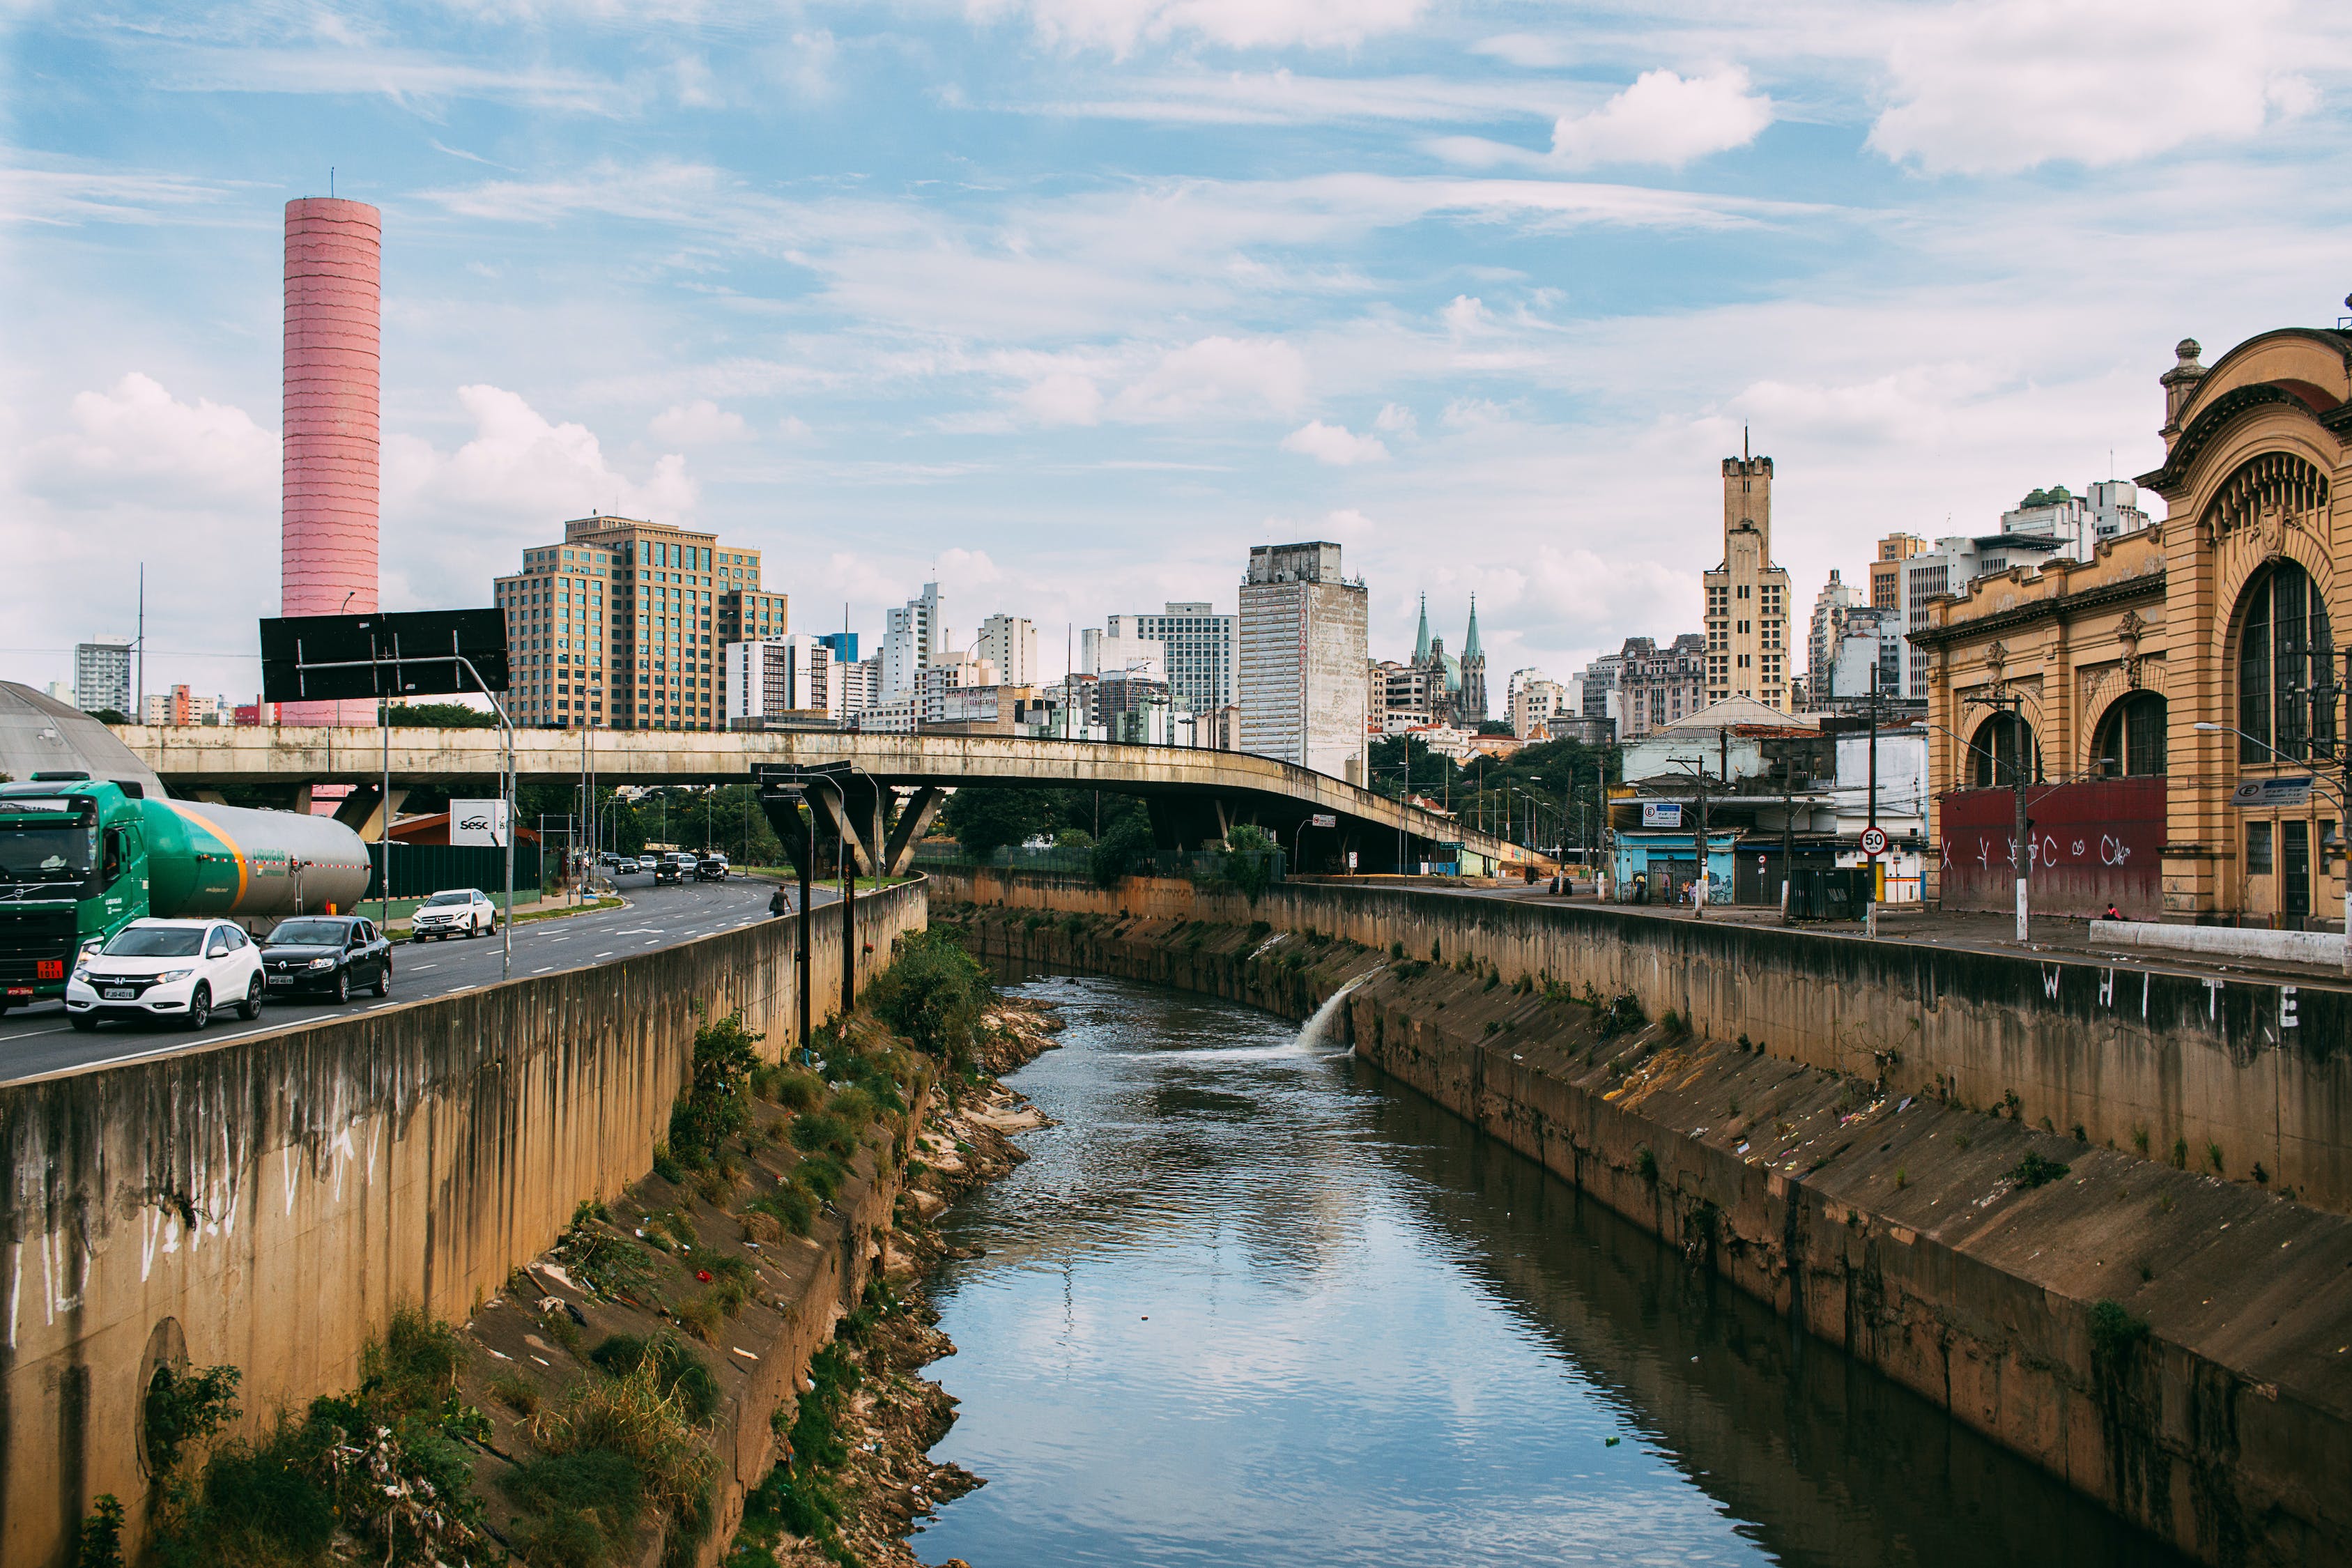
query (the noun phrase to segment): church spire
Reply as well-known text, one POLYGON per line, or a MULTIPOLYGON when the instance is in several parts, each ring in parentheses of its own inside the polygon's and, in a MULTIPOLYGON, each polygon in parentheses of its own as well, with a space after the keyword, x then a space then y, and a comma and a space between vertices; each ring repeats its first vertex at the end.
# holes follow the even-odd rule
POLYGON ((1421 595, 1419 625, 1415 647, 1414 660, 1416 665, 1425 663, 1429 658, 1431 643, 1426 607, 1426 596, 1425 592, 1421 595))
POLYGON ((1463 656, 1465 659, 1482 656, 1483 650, 1480 642, 1475 593, 1471 596, 1468 626, 1463 656))

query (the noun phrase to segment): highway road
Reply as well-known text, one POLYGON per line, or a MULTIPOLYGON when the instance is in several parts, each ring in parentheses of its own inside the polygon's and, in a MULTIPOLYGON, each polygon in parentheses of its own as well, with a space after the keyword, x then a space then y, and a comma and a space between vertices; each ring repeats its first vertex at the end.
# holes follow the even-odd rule
MULTIPOLYGON (((164 1023, 106 1023, 92 1034, 77 1033, 68 1024, 62 1003, 49 1002, 0 1017, 0 1083, 60 1071, 107 1065, 268 1032, 341 1014, 351 1015, 499 983, 501 977, 501 942, 488 938, 419 944, 404 940, 394 945, 393 993, 387 1000, 360 995, 340 1007, 329 1001, 271 1000, 257 1023, 244 1023, 231 1012, 218 1013, 201 1035, 164 1023)), ((624 908, 519 924, 513 928, 513 973, 516 978, 581 967, 765 921, 773 882, 746 879, 655 888, 650 875, 620 878, 618 889, 629 902, 624 908)), ((837 890, 819 887, 814 897, 819 909, 837 900, 837 890)))

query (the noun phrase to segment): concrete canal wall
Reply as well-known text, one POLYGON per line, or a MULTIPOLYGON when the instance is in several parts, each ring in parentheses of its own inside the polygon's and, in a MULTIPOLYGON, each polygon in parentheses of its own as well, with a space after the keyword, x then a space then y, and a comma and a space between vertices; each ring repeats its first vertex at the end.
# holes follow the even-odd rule
MULTIPOLYGON (((2024 1095, 2006 1116, 1997 1091, 1967 1104, 1952 1069, 1906 1075, 1901 1055, 1842 1034, 1820 1014, 1861 1023, 1854 994, 1818 996, 1805 1035, 1832 1059, 1805 1062, 1780 1031, 1807 1014, 1794 995, 1808 963, 1827 971, 1815 985, 1894 985, 1847 953, 1783 960, 1756 985, 1767 1023, 1712 1024, 1716 980, 1669 977, 1666 944, 1571 968, 1601 942, 1591 927, 1561 938, 1535 926, 1560 912, 1421 896, 1307 889, 1208 914, 1190 886, 1096 889, 983 880, 987 906, 951 901, 972 883, 938 885, 933 915, 1003 973, 1075 972, 1119 975, 1231 997, 1300 1018, 1354 980, 1329 1026, 1367 1058, 1789 1318, 2202 1562, 2244 1565, 2352 1562, 2352 1221, 2257 1187, 2038 1127, 2024 1095), (1142 911, 1187 902, 1191 916, 1142 911)), ((1962 997, 1946 973, 1934 1008, 1913 1005, 1899 1021, 1975 1018, 1992 1050, 2011 1028, 2057 1027, 2095 1042, 2116 1026, 2045 992, 1962 997)), ((1736 942, 1690 962, 1727 966, 1736 942)))
POLYGON ((1772 1055, 1816 1068, 1884 1078, 1900 1092, 1945 1095, 1971 1106, 2010 1106, 2025 1123, 2083 1131, 2086 1140, 2284 1191, 2313 1205, 2352 1214, 2352 990, 2158 973, 2078 960, 1990 954, 1795 929, 1664 920, 1605 908, 1315 883, 1285 883, 1251 905, 1237 895, 1172 879, 1130 879, 1107 890, 1080 877, 989 870, 940 873, 941 896, 1002 908, 1269 923, 1276 929, 1321 931, 1421 959, 1473 951, 1508 974, 1529 973, 1584 992, 1633 995, 1652 1017, 1672 1010, 1705 1037, 1761 1040, 1772 1055))
MULTIPOLYGON (((556 1238, 581 1200, 612 1194, 644 1174, 690 1067, 693 1036, 703 1020, 738 1011, 772 1055, 794 1043, 797 920, 775 920, 634 958, 512 982, 286 1031, 0 1088, 0 1270, 5 1270, 6 1333, 0 1346, 0 1565, 64 1563, 72 1524, 101 1492, 135 1503, 147 1490, 138 1440, 142 1392, 159 1352, 181 1344, 190 1363, 239 1366, 246 1423, 357 1382, 361 1349, 404 1303, 458 1321, 556 1238)), ((925 925, 927 889, 915 882, 859 900, 860 980, 887 963, 897 936, 925 925)), ((814 919, 813 1012, 821 1022, 835 1011, 844 958, 837 910, 814 919)))

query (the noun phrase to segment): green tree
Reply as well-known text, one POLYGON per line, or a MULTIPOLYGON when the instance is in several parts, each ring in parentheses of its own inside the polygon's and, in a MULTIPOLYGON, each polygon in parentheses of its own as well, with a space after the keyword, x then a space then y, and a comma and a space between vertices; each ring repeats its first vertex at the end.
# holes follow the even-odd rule
POLYGON ((944 932, 922 932, 905 937, 896 961, 870 984, 866 999, 876 1015, 922 1051, 962 1072, 970 1067, 973 1045, 992 989, 984 972, 959 942, 944 932))
POLYGON ((999 848, 1020 844, 1032 834, 1047 827, 1055 802, 1045 798, 1049 792, 999 786, 968 786, 958 788, 943 806, 941 815, 964 853, 978 861, 987 861, 999 848))
POLYGON ((393 703, 386 709, 390 727, 496 728, 499 722, 494 713, 462 703, 461 702, 393 703))
POLYGON ((1114 826, 1109 826, 1091 849, 1089 870, 1098 887, 1111 888, 1123 877, 1139 873, 1150 865, 1157 845, 1148 816, 1140 810, 1121 817, 1114 826))

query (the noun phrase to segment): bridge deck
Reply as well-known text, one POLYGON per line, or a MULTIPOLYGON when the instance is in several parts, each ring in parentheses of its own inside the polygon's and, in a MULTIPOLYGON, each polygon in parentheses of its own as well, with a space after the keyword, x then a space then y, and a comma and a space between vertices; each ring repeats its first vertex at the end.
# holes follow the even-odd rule
MULTIPOLYGON (((1291 837, 1312 815, 1332 814, 1344 841, 1362 853, 1367 869, 1426 855, 1438 843, 1462 843, 1467 858, 1499 866, 1527 862, 1529 852, 1459 823, 1287 763, 1244 752, 993 735, 895 734, 809 731, 647 732, 522 730, 515 733, 515 768, 524 779, 575 778, 589 767, 602 783, 637 785, 742 783, 756 764, 812 765, 845 760, 888 785, 948 787, 972 784, 1102 789, 1202 804, 1232 821, 1255 821, 1291 837)), ((386 763, 385 732, 374 728, 127 726, 116 731, 131 750, 175 789, 374 782, 386 763)), ((389 733, 389 768, 394 784, 496 775, 502 769, 504 739, 497 730, 394 727, 389 733)))

